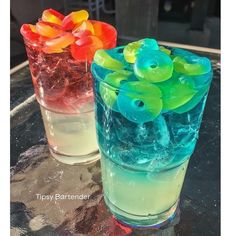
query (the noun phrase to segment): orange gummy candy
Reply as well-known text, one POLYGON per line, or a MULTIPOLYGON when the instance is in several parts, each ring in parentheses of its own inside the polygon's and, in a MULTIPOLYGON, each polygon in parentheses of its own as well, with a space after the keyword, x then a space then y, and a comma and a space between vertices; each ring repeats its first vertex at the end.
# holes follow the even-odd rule
POLYGON ((63 15, 55 10, 51 9, 46 9, 48 10, 44 10, 42 16, 42 20, 45 22, 50 22, 58 25, 62 25, 62 20, 64 19, 64 15, 63 15))
POLYGON ((74 36, 70 33, 64 33, 64 34, 54 39, 47 40, 45 43, 45 45, 52 47, 57 47, 64 48, 73 43, 75 40, 74 36))
POLYGON ((36 29, 38 33, 42 36, 44 36, 50 38, 54 38, 58 36, 63 33, 63 31, 56 27, 53 27, 53 24, 52 24, 45 22, 41 22, 43 21, 36 23, 36 29))
POLYGON ((93 22, 94 34, 99 37, 102 35, 102 24, 98 22, 95 22, 94 24, 93 22))
POLYGON ((45 47, 43 49, 44 52, 47 53, 58 53, 63 51, 62 49, 66 48, 68 46, 74 42, 75 40, 74 36, 70 33, 64 33, 64 34, 56 38, 47 40, 45 42, 45 47))
POLYGON ((71 30, 78 24, 83 21, 87 20, 89 16, 88 12, 85 10, 79 10, 81 11, 72 12, 63 19, 62 26, 64 30, 71 30))
POLYGON ((62 48, 50 47, 44 46, 42 49, 43 52, 48 54, 57 53, 62 53, 63 51, 63 49, 62 48))
POLYGON ((30 28, 32 32, 37 33, 36 26, 31 24, 28 24, 28 25, 30 28))

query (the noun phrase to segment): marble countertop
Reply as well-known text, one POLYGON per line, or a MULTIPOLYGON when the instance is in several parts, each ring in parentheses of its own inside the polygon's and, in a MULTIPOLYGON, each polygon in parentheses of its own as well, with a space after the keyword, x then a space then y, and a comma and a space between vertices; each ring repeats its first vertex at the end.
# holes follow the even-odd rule
POLYGON ((11 107, 12 111, 11 118, 11 235, 40 235, 44 236, 51 235, 65 236, 70 235, 109 236, 138 235, 183 236, 215 236, 220 235, 220 56, 216 54, 205 53, 212 60, 214 71, 214 77, 209 94, 203 119, 198 142, 190 161, 182 191, 179 210, 174 220, 158 230, 139 231, 124 227, 118 224, 107 210, 103 201, 101 180, 100 165, 99 161, 86 166, 70 166, 59 163, 50 157, 39 107, 34 97, 31 97, 28 103, 23 102, 34 94, 28 65, 11 74, 11 107), (75 200, 65 199, 70 195, 81 195, 81 199, 75 200))

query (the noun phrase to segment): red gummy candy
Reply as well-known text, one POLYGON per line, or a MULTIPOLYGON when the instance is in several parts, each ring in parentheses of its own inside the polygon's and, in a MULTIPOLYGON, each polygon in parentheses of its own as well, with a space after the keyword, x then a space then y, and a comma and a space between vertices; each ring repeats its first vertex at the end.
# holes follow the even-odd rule
POLYGON ((94 36, 87 36, 89 37, 85 37, 78 40, 73 44, 71 46, 71 53, 74 59, 78 60, 79 61, 86 61, 91 62, 93 59, 96 50, 103 48, 103 44, 101 40, 98 37, 94 36))
POLYGON ((107 49, 115 47, 116 45, 117 32, 116 32, 115 28, 110 25, 102 23, 95 21, 91 21, 93 22, 94 34, 95 35, 101 39, 103 43, 104 47, 104 49, 107 49))
POLYGON ((23 24, 21 27, 20 31, 24 38, 30 41, 38 41, 40 37, 40 36, 37 32, 35 26, 30 24, 23 24))

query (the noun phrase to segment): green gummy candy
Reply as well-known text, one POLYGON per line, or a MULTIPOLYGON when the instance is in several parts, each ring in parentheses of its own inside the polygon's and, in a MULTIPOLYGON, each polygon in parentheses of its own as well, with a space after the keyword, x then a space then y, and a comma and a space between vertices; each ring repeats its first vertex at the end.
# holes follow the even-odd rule
POLYGON ((133 122, 138 123, 143 123, 147 122, 152 121, 161 113, 162 107, 161 90, 156 86, 152 84, 145 82, 137 81, 128 82, 123 84, 119 93, 117 101, 120 113, 127 119, 133 122))
POLYGON ((98 65, 104 68, 116 71, 117 70, 121 70, 123 69, 125 65, 119 61, 111 57, 106 51, 101 49, 102 50, 97 50, 94 57, 94 62, 98 65))
POLYGON ((172 110, 175 112, 179 114, 181 114, 187 112, 191 110, 200 102, 203 97, 207 92, 209 88, 209 86, 205 86, 204 88, 200 89, 200 91, 199 91, 193 96, 191 100, 182 106, 178 107, 179 108, 172 110))
POLYGON ((135 63, 137 55, 139 50, 143 48, 148 48, 154 50, 158 50, 159 48, 159 47, 156 40, 147 38, 145 39, 144 39, 127 44, 124 48, 124 52, 123 50, 125 60, 130 63, 135 63))
POLYGON ((138 50, 141 46, 141 42, 139 41, 131 43, 129 43, 126 47, 125 45, 124 52, 123 50, 125 60, 130 63, 134 63, 136 59, 136 55, 138 50))
POLYGON ((168 55, 169 57, 171 54, 171 50, 168 49, 163 46, 160 46, 160 51, 161 51, 168 55))
POLYGON ((118 91, 122 83, 122 81, 127 81, 132 74, 131 72, 122 70, 123 71, 119 71, 112 73, 108 74, 105 78, 103 83, 103 81, 100 83, 99 90, 101 96, 103 101, 109 108, 114 110, 117 111, 118 109, 116 105, 117 95, 118 97, 118 91))
POLYGON ((155 50, 145 49, 137 56, 137 59, 134 65, 134 72, 138 79, 142 81, 145 81, 151 83, 155 83, 164 81, 170 79, 172 75, 173 71, 173 63, 171 59, 168 55, 163 52, 159 50, 155 50))
POLYGON ((185 104, 193 98, 193 96, 198 92, 192 87, 194 87, 194 83, 192 79, 190 78, 189 77, 187 81, 184 77, 181 77, 177 78, 171 78, 171 79, 161 83, 158 83, 157 86, 161 89, 162 93, 163 106, 163 110, 172 110, 177 108, 185 104))
POLYGON ((182 73, 186 75, 200 75, 204 74, 209 73, 211 69, 211 65, 209 60, 206 58, 202 57, 198 57, 193 55, 194 56, 187 56, 183 57, 179 56, 174 57, 173 60, 174 68, 176 72, 182 73), (189 60, 190 62, 187 61, 189 60))

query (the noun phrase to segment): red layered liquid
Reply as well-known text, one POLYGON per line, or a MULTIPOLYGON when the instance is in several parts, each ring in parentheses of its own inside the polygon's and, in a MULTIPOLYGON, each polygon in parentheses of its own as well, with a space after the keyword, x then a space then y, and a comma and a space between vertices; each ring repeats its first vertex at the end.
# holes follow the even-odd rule
POLYGON ((39 103, 43 106, 53 111, 69 113, 75 113, 79 112, 82 106, 86 103, 93 101, 92 78, 90 71, 90 62, 79 62, 72 57, 70 51, 66 50, 62 53, 47 54, 41 51, 40 47, 36 47, 26 42, 26 48, 36 96, 39 103))

